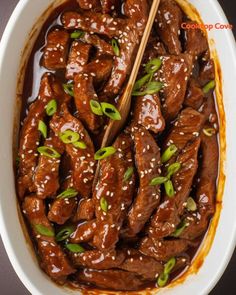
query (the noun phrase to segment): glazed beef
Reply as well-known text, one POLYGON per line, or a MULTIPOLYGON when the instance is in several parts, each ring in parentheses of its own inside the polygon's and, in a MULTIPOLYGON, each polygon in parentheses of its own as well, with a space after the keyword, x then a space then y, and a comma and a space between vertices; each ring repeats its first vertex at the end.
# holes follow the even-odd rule
POLYGON ((99 54, 104 55, 109 55, 113 56, 114 54, 114 52, 112 48, 111 44, 110 44, 101 38, 97 35, 93 34, 85 33, 84 34, 81 38, 82 41, 92 45, 97 49, 99 54))
POLYGON ((101 6, 101 5, 99 0, 77 0, 78 3, 81 8, 85 10, 92 10, 90 9, 100 10, 101 6))
POLYGON ((76 221, 85 220, 89 220, 93 219, 95 212, 95 208, 94 203, 92 199, 82 199, 79 204, 78 207, 76 215, 76 221))
POLYGON ((44 50, 43 61, 43 66, 51 70, 64 69, 66 66, 68 50, 69 42, 69 34, 66 30, 56 29, 48 33, 46 46, 44 50))
POLYGON ((78 224, 77 228, 73 234, 72 234, 70 239, 72 243, 88 242, 91 241, 94 235, 96 228, 96 224, 95 220, 92 220, 90 221, 78 224))
POLYGON ((191 107, 197 110, 199 109, 203 102, 204 98, 204 94, 201 87, 200 86, 194 79, 190 79, 189 85, 186 96, 184 101, 184 105, 188 107, 191 107))
POLYGON ((132 134, 134 139, 135 149, 135 158, 138 171, 139 175, 139 190, 137 195, 128 214, 127 227, 125 230, 124 235, 130 237, 134 236, 141 231, 145 224, 149 219, 151 215, 158 205, 160 201, 160 190, 159 186, 154 186, 150 185, 151 180, 155 177, 159 176, 161 172, 160 165, 160 152, 159 148, 153 138, 147 130, 142 127, 133 126, 132 129, 132 134))
POLYGON ((127 169, 134 167, 131 150, 132 144, 130 136, 125 134, 121 134, 114 143, 114 148, 116 149, 116 153, 100 162, 100 166, 99 179, 94 192, 93 198, 96 208, 96 219, 97 226, 93 241, 94 245, 100 250, 108 249, 112 249, 116 244, 118 242, 120 229, 127 213, 127 211, 132 201, 135 185, 135 179, 133 173, 130 178, 126 180, 124 177, 127 169), (102 209, 101 203, 104 198, 107 203, 107 210, 102 209))
POLYGON ((172 54, 178 55, 180 54, 182 50, 181 45, 179 38, 181 25, 183 17, 183 14, 181 10, 174 0, 161 0, 160 4, 156 18, 156 27, 158 34, 168 50, 169 53, 172 54))
POLYGON ((215 79, 215 70, 214 61, 211 59, 210 59, 207 61, 201 66, 199 75, 198 80, 201 86, 203 86, 207 84, 210 81, 215 79))
POLYGON ((66 280, 67 276, 75 272, 76 271, 71 265, 68 259, 61 248, 55 241, 54 236, 54 231, 52 226, 47 218, 45 214, 45 206, 43 200, 39 199, 34 196, 30 196, 25 198, 22 208, 23 208, 23 211, 27 218, 31 227, 33 236, 37 246, 40 258, 40 265, 46 272, 49 276, 58 282, 62 283, 66 280), (41 233, 43 228, 46 234, 41 233))
POLYGON ((103 14, 110 14, 115 11, 117 11, 120 5, 120 0, 100 0, 102 8, 102 9, 103 14))

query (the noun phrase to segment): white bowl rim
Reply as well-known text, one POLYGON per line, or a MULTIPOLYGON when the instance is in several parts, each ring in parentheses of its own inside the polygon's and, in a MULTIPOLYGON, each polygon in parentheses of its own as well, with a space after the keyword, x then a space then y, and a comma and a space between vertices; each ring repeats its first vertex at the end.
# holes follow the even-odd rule
MULTIPOLYGON (((0 227, 2 240, 10 261, 15 271, 20 279, 26 287, 32 294, 37 295, 42 295, 42 294, 31 281, 22 267, 19 263, 17 258, 14 252, 14 249, 9 239, 8 233, 6 229, 6 222, 3 217, 2 210, 1 201, 0 203, 0 227)), ((15 20, 19 18, 28 0, 20 0, 14 10, 8 22, 3 34, 0 45, 0 74, 3 69, 1 68, 3 57, 8 45, 9 40, 13 33, 15 24, 15 20)), ((228 253, 222 262, 220 270, 212 277, 208 284, 201 289, 203 293, 201 294, 207 294, 211 291, 218 281, 224 272, 230 260, 236 245, 236 225, 233 231, 232 241, 230 246, 228 250, 228 253)), ((229 43, 231 52, 234 59, 232 62, 236 68, 236 46, 234 37, 232 31, 228 30, 226 33, 229 43)), ((215 6, 220 18, 224 23, 229 23, 224 13, 222 8, 217 0, 210 0, 211 4, 215 6)))

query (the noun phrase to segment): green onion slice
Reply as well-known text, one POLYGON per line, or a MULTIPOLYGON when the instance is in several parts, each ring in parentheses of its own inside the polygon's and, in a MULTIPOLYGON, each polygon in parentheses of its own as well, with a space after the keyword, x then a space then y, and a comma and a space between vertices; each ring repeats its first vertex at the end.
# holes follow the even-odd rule
POLYGON ((53 100, 50 100, 46 107, 46 113, 48 116, 52 116, 57 110, 57 101, 55 99, 51 99, 53 100))
POLYGON ((39 132, 40 131, 44 138, 48 137, 47 136, 47 125, 41 120, 39 120, 38 127, 39 132))
POLYGON ((133 90, 134 91, 138 90, 142 87, 149 81, 152 76, 152 74, 148 74, 144 76, 137 81, 136 81, 134 85, 133 90))
POLYGON ((129 167, 126 171, 124 175, 124 181, 128 181, 132 176, 134 172, 134 168, 133 167, 129 167))
POLYGON ((167 283, 169 279, 169 274, 165 274, 164 271, 158 278, 157 283, 159 287, 164 287, 167 283))
POLYGON ((60 158, 61 156, 54 148, 45 146, 42 146, 37 149, 37 151, 42 155, 46 156, 50 158, 60 158))
POLYGON ((185 221, 182 221, 180 224, 171 236, 173 237, 177 237, 175 238, 179 237, 184 230, 187 226, 185 221))
POLYGON ((216 133, 215 129, 213 128, 206 128, 208 129, 203 129, 203 133, 207 136, 210 137, 216 133))
POLYGON ((170 274, 176 264, 176 260, 175 257, 170 258, 165 264, 164 267, 164 274, 170 274))
POLYGON ((170 179, 172 175, 173 175, 179 171, 181 167, 181 163, 177 162, 176 162, 172 164, 168 167, 167 172, 167 178, 170 179))
POLYGON ((50 237, 54 237, 54 231, 52 229, 45 226, 41 224, 35 224, 34 227, 37 232, 38 233, 44 236, 50 237))
POLYGON ((167 180, 168 182, 168 178, 166 177, 159 176, 161 177, 157 177, 153 178, 149 184, 149 185, 154 186, 162 184, 166 182, 167 180))
POLYGON ((68 198, 72 198, 78 195, 78 193, 75 189, 71 188, 69 188, 65 190, 56 197, 56 198, 63 199, 68 198))
POLYGON ((65 130, 65 131, 60 133, 59 137, 63 143, 67 144, 76 142, 80 139, 80 135, 77 133, 73 131, 68 129, 69 130, 65 130))
POLYGON ((161 157, 161 161, 162 163, 166 163, 177 151, 178 150, 177 147, 173 144, 169 146, 164 152, 161 157))
POLYGON ((134 96, 143 96, 147 94, 154 94, 159 92, 163 86, 163 83, 155 81, 153 81, 149 82, 146 86, 146 88, 142 91, 133 91, 132 94, 134 96))
POLYGON ((74 253, 83 253, 85 250, 82 246, 78 244, 73 244, 69 243, 64 246, 70 251, 74 253))
POLYGON ((173 197, 175 193, 172 182, 171 180, 166 180, 168 181, 164 182, 164 185, 167 196, 172 197, 173 197))
POLYGON ((106 158, 112 155, 116 152, 116 149, 114 147, 110 146, 109 147, 105 147, 99 150, 95 153, 94 158, 96 160, 101 160, 106 158))
POLYGON ((162 64, 162 62, 160 58, 155 58, 151 60, 146 64, 146 65, 145 69, 148 74, 153 74, 158 71, 162 64))
POLYGON ((112 47, 114 52, 116 56, 120 56, 120 53, 119 44, 117 40, 113 38, 111 42, 112 47))
POLYGON ((80 30, 78 30, 74 31, 73 33, 71 33, 70 37, 73 39, 78 39, 83 37, 85 33, 84 32, 80 30))
POLYGON ((66 94, 70 95, 70 96, 74 97, 74 84, 73 83, 69 83, 67 84, 63 84, 63 88, 66 94))
POLYGON ((214 89, 216 85, 215 80, 212 80, 206 84, 203 88, 204 89, 202 89, 204 94, 207 94, 210 90, 214 89))
POLYGON ((100 204, 102 211, 107 212, 108 210, 108 205, 107 201, 103 196, 100 200, 100 204))
POLYGON ((90 100, 90 107, 93 113, 97 115, 102 116, 103 114, 102 108, 99 102, 95 100, 90 100))
POLYGON ((197 210, 197 206, 196 203, 192 197, 190 197, 187 199, 187 203, 186 207, 188 211, 196 211, 197 210))
POLYGON ((87 147, 86 143, 83 141, 76 141, 78 142, 74 142, 73 145, 75 147, 81 149, 86 149, 87 147))
POLYGON ((101 104, 102 110, 105 115, 113 120, 121 120, 121 116, 119 112, 114 105, 113 105, 109 103, 102 102, 101 104))
POLYGON ((62 228, 56 235, 56 240, 57 242, 61 242, 61 241, 65 240, 70 237, 70 235, 74 232, 75 228, 72 226, 66 226, 62 228))

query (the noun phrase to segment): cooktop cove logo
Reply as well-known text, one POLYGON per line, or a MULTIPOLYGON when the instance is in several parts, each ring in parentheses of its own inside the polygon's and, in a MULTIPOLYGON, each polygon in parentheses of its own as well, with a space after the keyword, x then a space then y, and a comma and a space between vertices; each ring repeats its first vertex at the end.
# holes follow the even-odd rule
POLYGON ((211 31, 212 29, 221 30, 228 29, 232 30, 233 29, 233 25, 231 24, 221 24, 223 23, 208 24, 188 23, 184 22, 181 24, 181 28, 187 30, 189 30, 200 29, 205 30, 203 29, 211 31))

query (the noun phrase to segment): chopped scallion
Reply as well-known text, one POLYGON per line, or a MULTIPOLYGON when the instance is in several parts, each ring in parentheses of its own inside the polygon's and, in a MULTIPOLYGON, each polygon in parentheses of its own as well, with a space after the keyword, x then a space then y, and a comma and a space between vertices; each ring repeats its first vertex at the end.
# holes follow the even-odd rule
POLYGON ((73 244, 69 243, 64 246, 70 251, 74 253, 81 253, 85 252, 85 250, 82 246, 78 244, 73 244))
POLYGON ((121 116, 119 112, 114 105, 113 105, 109 103, 102 102, 101 104, 102 110, 105 115, 113 120, 121 120, 121 116))
POLYGON ((55 99, 51 99, 53 100, 50 100, 46 107, 46 113, 48 116, 52 116, 57 110, 57 101, 55 99))
POLYGON ((177 151, 178 150, 177 147, 173 144, 169 146, 164 152, 161 157, 161 161, 162 163, 166 163, 177 151))
POLYGON ((93 113, 97 115, 102 116, 103 114, 102 108, 100 103, 98 101, 94 100, 90 100, 90 107, 93 113))
POLYGON ((113 50, 116 56, 120 56, 120 53, 119 44, 117 40, 113 38, 111 42, 113 50))
POLYGON ((34 227, 38 234, 40 234, 44 236, 50 237, 54 237, 54 231, 52 229, 45 226, 41 224, 35 224, 34 227))
POLYGON ((96 160, 101 160, 106 158, 112 155, 116 152, 116 149, 114 147, 110 146, 109 147, 105 147, 99 150, 95 153, 94 158, 96 160))
POLYGON ((60 133, 59 137, 63 143, 67 144, 71 143, 75 143, 76 142, 80 139, 80 135, 77 133, 73 131, 68 129, 69 130, 65 130, 65 131, 60 133))
POLYGON ((42 146, 37 149, 37 151, 42 155, 52 158, 59 158, 62 156, 53 148, 45 146, 42 146))
POLYGON ((40 131, 44 138, 48 137, 47 136, 47 125, 41 120, 39 120, 38 127, 39 132, 40 131))
POLYGON ((78 195, 78 193, 75 189, 71 188, 69 188, 65 190, 56 197, 56 198, 63 199, 68 198, 72 198, 78 195))
POLYGON ((100 204, 102 211, 107 212, 108 210, 108 205, 107 201, 103 196, 100 200, 100 204))

